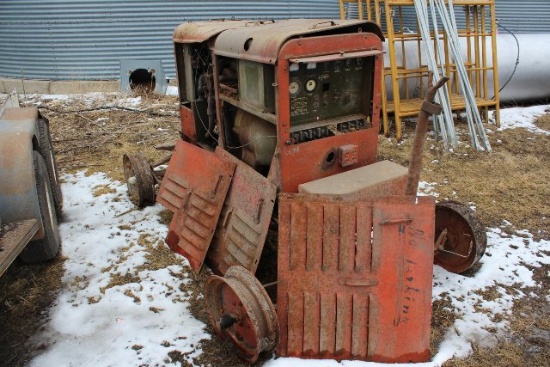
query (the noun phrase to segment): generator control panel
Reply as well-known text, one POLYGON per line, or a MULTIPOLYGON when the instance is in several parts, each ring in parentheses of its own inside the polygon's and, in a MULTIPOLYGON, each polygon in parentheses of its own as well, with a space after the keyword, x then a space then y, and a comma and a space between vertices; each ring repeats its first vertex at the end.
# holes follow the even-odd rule
POLYGON ((374 57, 365 57, 343 58, 329 61, 313 62, 311 60, 291 62, 289 66, 289 84, 291 125, 293 128, 312 123, 320 123, 351 115, 362 115, 366 118, 370 113, 370 102, 372 98, 374 62, 374 57))

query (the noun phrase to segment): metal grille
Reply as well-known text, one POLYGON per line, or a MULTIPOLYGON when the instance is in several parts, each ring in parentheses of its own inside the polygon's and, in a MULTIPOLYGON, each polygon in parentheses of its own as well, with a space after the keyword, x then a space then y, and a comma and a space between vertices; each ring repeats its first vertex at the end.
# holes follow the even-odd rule
POLYGON ((168 209, 173 213, 182 208, 182 207, 189 192, 189 189, 186 185, 185 181, 178 176, 174 175, 170 176, 166 175, 163 180, 163 190, 159 192, 159 197, 158 195, 157 201, 161 203, 168 209))

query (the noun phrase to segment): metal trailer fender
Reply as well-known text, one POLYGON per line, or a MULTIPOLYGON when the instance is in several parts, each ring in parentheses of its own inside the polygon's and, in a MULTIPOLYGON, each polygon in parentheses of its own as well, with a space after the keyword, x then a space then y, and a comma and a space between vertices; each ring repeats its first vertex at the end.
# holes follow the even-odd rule
MULTIPOLYGON (((36 122, 40 115, 36 107, 19 107, 16 95, 12 94, 0 109, 0 209, 3 223, 15 222, 32 218, 41 218, 37 190, 37 185, 34 173, 33 162, 33 150, 39 146, 38 132, 36 122)), ((44 238, 44 229, 40 219, 40 227, 32 240, 44 238)))

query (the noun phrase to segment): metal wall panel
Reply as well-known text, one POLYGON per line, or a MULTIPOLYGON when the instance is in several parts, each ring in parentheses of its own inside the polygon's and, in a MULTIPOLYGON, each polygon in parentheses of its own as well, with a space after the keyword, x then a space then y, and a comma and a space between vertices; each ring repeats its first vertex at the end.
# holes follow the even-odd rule
MULTIPOLYGON (((503 33, 507 33, 507 28, 510 32, 517 33, 550 33, 550 1, 546 0, 526 0, 522 1, 514 0, 495 0, 495 5, 497 21, 501 26, 499 31, 503 33)), ((402 10, 403 24, 413 31, 417 29, 416 22, 416 13, 413 6, 403 6, 402 10)), ((464 14, 458 7, 455 11, 457 18, 458 28, 463 27, 465 23, 464 18, 464 14)), ((357 7, 353 4, 349 4, 348 16, 351 20, 357 18, 357 7)), ((385 21, 383 21, 382 27, 385 28, 385 21)))
MULTIPOLYGON (((234 17, 241 18, 339 18, 338 0, 270 1, 214 1, 210 0, 196 1, 165 1, 51 0, 0 0, 0 77, 60 80, 111 80, 119 78, 120 59, 144 59, 161 60, 167 76, 171 78, 175 76, 171 39, 174 28, 180 23, 187 21, 234 17)), ((497 16, 503 26, 516 33, 550 33, 550 0, 496 0, 497 16)), ((405 11, 404 17, 412 30, 416 29, 416 16, 413 9, 405 11)))
POLYGON ((177 25, 186 21, 226 18, 279 19, 290 18, 335 18, 339 17, 338 2, 333 0, 288 1, 213 1, 209 0, 193 1, 152 1, 136 0, 132 1, 82 0, 0 0, 0 77, 60 80, 106 80, 119 78, 120 59, 144 59, 161 60, 166 74, 174 78, 175 72, 172 51, 172 34, 177 25))
POLYGON ((495 0, 495 4, 497 20, 499 24, 507 28, 512 32, 517 33, 550 33, 550 1, 546 0, 525 0, 521 1, 515 0, 495 0))
POLYGON ((234 163, 236 167, 230 186, 207 257, 208 264, 214 273, 223 275, 231 266, 240 265, 253 274, 255 273, 263 250, 271 219, 277 192, 276 186, 266 178, 225 150, 217 147, 215 152, 218 157, 224 161, 234 163))

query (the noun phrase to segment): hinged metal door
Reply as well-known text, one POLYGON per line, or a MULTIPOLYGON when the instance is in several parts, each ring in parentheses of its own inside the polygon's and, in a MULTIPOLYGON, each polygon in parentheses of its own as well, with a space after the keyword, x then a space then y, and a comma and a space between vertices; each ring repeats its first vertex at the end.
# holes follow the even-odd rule
POLYGON ((263 176, 250 167, 219 147, 215 154, 226 161, 233 162, 236 166, 235 172, 230 187, 210 249, 207 255, 208 263, 215 273, 223 275, 231 265, 241 265, 252 273, 255 273, 264 245, 271 218, 276 195, 276 186, 263 176))
POLYGON ((369 340, 368 355, 371 360, 383 362, 421 362, 429 360, 432 282, 433 272, 435 216, 435 199, 431 197, 387 197, 375 202, 373 213, 373 269, 380 281, 370 310, 369 321, 369 340))
POLYGON ((416 203, 412 197, 385 198, 375 202, 344 202, 340 199, 327 196, 319 197, 296 194, 280 194, 279 199, 279 246, 277 310, 281 332, 278 355, 315 358, 355 359, 391 362, 424 361, 429 358, 433 248, 434 198, 419 198, 416 203))
POLYGON ((218 220, 235 168, 235 164, 221 159, 213 153, 180 140, 177 143, 159 192, 158 201, 174 212, 166 241, 173 250, 182 254, 188 259, 192 268, 197 271, 201 268, 214 233, 218 220))

